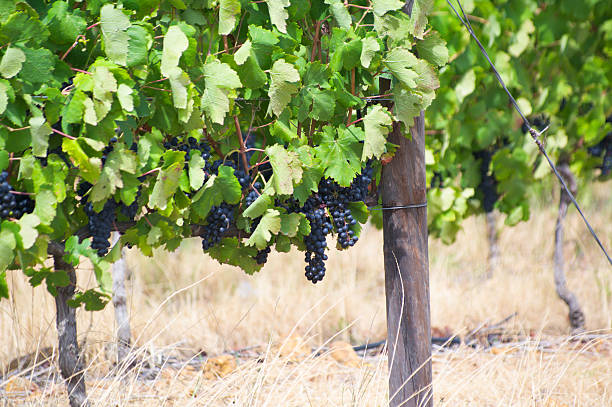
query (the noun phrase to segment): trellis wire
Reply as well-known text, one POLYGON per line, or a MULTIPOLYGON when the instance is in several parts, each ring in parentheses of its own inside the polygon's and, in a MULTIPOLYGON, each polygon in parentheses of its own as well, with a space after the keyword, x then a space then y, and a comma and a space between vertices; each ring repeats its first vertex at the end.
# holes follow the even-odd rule
POLYGON ((468 18, 463 8, 460 0, 456 0, 461 11, 461 15, 450 1, 451 0, 445 0, 466 29, 467 29, 471 36, 476 42, 482 53, 487 60, 494 74, 508 96, 515 109, 522 118, 529 129, 529 133, 532 137, 538 148, 547 160, 549 165, 560 182, 563 188, 578 211, 589 231, 601 249, 611 266, 612 266, 612 260, 596 233, 588 221, 577 201, 567 186, 564 179, 559 173, 556 167, 550 158, 539 138, 542 133, 548 129, 548 127, 540 132, 532 128, 530 123, 521 110, 518 104, 501 77, 494 64, 491 60, 486 50, 477 37, 472 28, 468 18))

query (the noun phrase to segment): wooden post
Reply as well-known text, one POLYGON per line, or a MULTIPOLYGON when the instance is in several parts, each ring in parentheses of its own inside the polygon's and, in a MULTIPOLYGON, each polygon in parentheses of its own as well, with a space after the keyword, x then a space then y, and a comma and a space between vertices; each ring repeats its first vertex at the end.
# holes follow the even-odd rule
POLYGON ((56 309, 56 324, 58 333, 59 351, 59 366, 62 377, 65 379, 69 397, 70 407, 83 407, 88 406, 85 380, 83 370, 83 365, 80 354, 77 339, 76 310, 66 303, 73 298, 76 286, 76 274, 73 266, 64 261, 61 255, 54 255, 54 262, 55 270, 64 271, 68 274, 70 284, 65 287, 57 287, 57 296, 55 297, 56 309))
MULTIPOLYGON (((431 352, 431 332, 429 284, 427 207, 383 210, 384 259, 387 320, 387 337, 389 376, 389 407, 433 407, 431 352)), ((402 135, 400 123, 395 122, 388 141, 399 146, 392 161, 383 167, 381 185, 383 207, 388 207, 421 204, 426 202, 425 134, 423 111, 410 129, 411 140, 402 135)), ((406 0, 403 11, 411 16, 414 0, 406 0)), ((389 88, 390 83, 386 83, 379 88, 389 88)))
MULTIPOLYGON (((121 258, 112 265, 113 290, 112 299, 115 312, 115 319, 117 326, 117 365, 119 366, 126 358, 130 352, 131 334, 129 314, 127 306, 127 299, 125 283, 128 274, 127 265, 125 259, 125 250, 121 249, 121 258)), ((115 232, 112 238, 112 244, 115 245, 119 240, 120 236, 119 232, 115 232)))
MULTIPOLYGON (((423 207, 389 210, 383 210, 384 254, 389 372, 389 406, 394 407, 398 406, 413 407, 433 406, 432 393, 431 343, 428 248, 427 209, 423 207)), ((401 132, 400 123, 395 123, 388 141, 399 146, 393 160, 382 168, 382 206, 387 207, 426 203, 425 142, 424 117, 422 111, 410 129, 412 140, 407 139, 401 132)))

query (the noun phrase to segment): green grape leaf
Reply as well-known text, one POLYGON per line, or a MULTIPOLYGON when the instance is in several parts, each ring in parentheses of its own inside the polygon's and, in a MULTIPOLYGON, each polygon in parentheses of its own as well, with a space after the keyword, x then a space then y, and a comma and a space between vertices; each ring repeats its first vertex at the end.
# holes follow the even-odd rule
POLYGON ((188 169, 190 186, 192 190, 198 190, 203 186, 206 176, 204 171, 204 167, 206 163, 200 154, 193 154, 190 159, 188 169))
POLYGON ((49 30, 50 34, 50 39, 57 44, 70 44, 74 42, 79 34, 83 34, 87 24, 86 20, 82 17, 80 9, 70 9, 69 3, 64 1, 55 1, 49 10, 47 15, 43 21, 49 30))
POLYGON ((234 174, 233 168, 221 165, 219 168, 218 175, 214 175, 205 183, 203 188, 193 197, 191 206, 194 211, 201 219, 205 219, 213 206, 226 202, 232 204, 237 204, 240 200, 242 195, 240 184, 234 174))
POLYGON ((23 66, 19 74, 19 77, 26 81, 33 83, 41 83, 52 82, 53 78, 52 74, 55 69, 55 62, 58 58, 47 49, 34 49, 24 48, 23 51, 26 56, 26 62, 23 66))
POLYGON ((281 223, 280 232, 290 237, 295 237, 298 233, 300 224, 305 217, 305 214, 292 213, 290 214, 280 214, 281 223))
POLYGON ((0 171, 3 171, 8 168, 10 162, 10 158, 9 153, 5 150, 0 150, 0 171))
POLYGON ((299 73, 292 64, 288 63, 282 58, 274 63, 271 70, 270 75, 271 78, 269 92, 270 101, 267 114, 274 113, 277 117, 281 114, 290 101, 293 95, 298 90, 300 78, 299 73))
POLYGON ((0 74, 5 78, 11 78, 18 74, 21 71, 23 63, 26 61, 26 55, 21 49, 13 47, 8 47, 5 53, 0 61, 0 74))
POLYGON ((322 171, 318 168, 305 168, 303 172, 302 178, 300 183, 294 187, 293 195, 299 202, 303 204, 308 198, 312 192, 317 192, 319 182, 323 175, 322 171))
POLYGON ((226 115, 230 110, 230 100, 229 96, 234 94, 233 90, 242 87, 238 74, 227 64, 223 63, 216 59, 210 59, 204 66, 205 87, 201 101, 201 107, 214 123, 223 124, 226 115))
MULTIPOLYGON (((0 272, 0 298, 9 298, 9 293, 8 284, 6 280, 6 272, 2 271, 4 272, 0 272)), ((2 267, 1 261, 2 251, 2 243, 0 243, 0 267, 2 267)))
POLYGON ((410 36, 411 26, 412 24, 409 17, 404 13, 388 13, 381 17, 374 14, 374 30, 382 37, 387 36, 392 40, 397 43, 403 44, 410 40, 410 36))
POLYGON ((7 268, 12 262, 15 255, 15 250, 17 246, 17 241, 13 227, 10 226, 11 222, 4 220, 0 229, 0 272, 4 272, 7 268))
POLYGON ((247 217, 251 219, 255 219, 261 216, 265 213, 267 209, 271 207, 273 201, 271 196, 266 194, 262 194, 243 212, 243 216, 247 217))
POLYGON ((389 111, 384 107, 380 105, 376 105, 373 109, 370 110, 364 118, 365 138, 361 160, 365 161, 369 158, 380 158, 385 151, 386 140, 386 136, 389 132, 389 128, 392 124, 393 120, 389 111))
POLYGON ((352 23, 352 19, 350 14, 347 8, 341 0, 325 0, 325 4, 330 5, 331 12, 340 27, 346 30, 350 29, 352 23))
POLYGON ((418 60, 415 55, 406 49, 401 47, 396 47, 390 51, 384 61, 385 64, 397 79, 410 88, 416 88, 417 86, 418 75, 414 68, 418 65, 418 60))
POLYGON ((131 26, 129 18, 121 9, 117 9, 111 4, 106 4, 100 8, 100 24, 104 41, 104 48, 107 56, 115 63, 126 67, 127 63, 129 46, 129 35, 126 30, 131 26))
POLYGON ((47 122, 45 118, 41 116, 36 116, 31 118, 29 122, 30 126, 30 131, 32 138, 32 152, 34 156, 43 157, 47 156, 47 151, 49 140, 49 135, 52 134, 51 126, 47 122))
POLYGON ((286 34, 287 32, 287 25, 286 21, 288 17, 288 11, 284 8, 290 7, 290 0, 266 0, 266 3, 268 6, 271 23, 274 24, 279 31, 286 34))
MULTIPOLYGON (((372 5, 374 14, 378 16, 382 16, 388 12, 398 10, 403 7, 405 2, 400 0, 372 0, 372 5)), ((416 0, 417 2, 420 0, 416 0)))
POLYGON ((134 103, 132 93, 133 95, 133 89, 123 83, 118 85, 117 92, 117 96, 121 106, 125 111, 130 112, 134 111, 134 103))
POLYGON ((100 101, 112 102, 113 98, 112 93, 117 91, 117 82, 114 76, 106 66, 96 66, 92 73, 93 85, 93 94, 94 98, 100 101))
POLYGON ((252 45, 251 41, 247 39, 234 54, 234 59, 237 65, 243 65, 249 57, 251 54, 252 45))
POLYGON ((432 11, 434 4, 433 0, 415 0, 413 4, 412 10, 410 18, 410 23, 409 28, 412 35, 417 38, 422 39, 428 22, 427 17, 432 11))
POLYGON ((189 76, 182 69, 178 67, 173 67, 170 72, 167 72, 172 91, 172 97, 174 106, 178 109, 186 109, 188 105, 188 91, 187 87, 190 83, 189 76))
POLYGON ((273 175, 270 182, 273 186, 275 191, 279 194, 293 194, 293 185, 299 183, 302 177, 302 163, 297 153, 291 151, 287 151, 282 145, 276 144, 266 148, 266 153, 269 157, 273 171, 273 175))
POLYGON ((396 118, 405 124, 406 128, 411 128, 414 124, 414 117, 419 116, 422 108, 422 97, 417 94, 406 89, 400 85, 394 86, 393 95, 396 118))
POLYGON ((531 20, 525 20, 521 25, 520 29, 516 33, 513 37, 511 43, 508 48, 508 53, 515 57, 519 57, 526 49, 529 46, 530 38, 529 36, 535 31, 535 26, 531 20))
POLYGON ((178 66, 180 58, 183 53, 189 47, 189 41, 187 37, 177 25, 174 25, 169 28, 164 37, 160 71, 164 76, 169 77, 175 68, 178 66))
POLYGON ((380 51, 380 45, 378 41, 375 37, 368 36, 362 39, 362 47, 360 59, 361 64, 365 68, 369 68, 371 62, 376 53, 380 51))
POLYGON ((163 210, 167 207, 169 200, 178 188, 179 180, 184 164, 181 162, 175 162, 166 168, 159 171, 153 190, 150 196, 148 204, 149 208, 153 209, 157 208, 163 210))
POLYGON ((19 221, 20 229, 20 234, 23 248, 27 250, 33 246, 38 236, 38 232, 36 228, 40 223, 40 219, 36 215, 32 214, 24 214, 19 221))
POLYGON ((341 127, 337 129, 337 138, 336 135, 336 129, 326 126, 323 130, 322 138, 317 153, 317 158, 321 159, 321 164, 324 169, 324 174, 338 182, 341 186, 348 187, 357 173, 361 170, 361 163, 362 147, 361 142, 364 138, 364 134, 362 130, 358 128, 350 128, 346 129, 341 127))
POLYGON ((74 165, 79 168, 81 177, 92 184, 95 184, 101 173, 101 162, 100 158, 94 157, 89 157, 82 148, 79 143, 79 139, 76 140, 64 138, 62 144, 62 150, 67 153, 74 165))
POLYGON ((260 270, 263 266, 256 263, 255 258, 257 253, 257 249, 250 247, 246 247, 241 245, 237 238, 224 238, 219 245, 215 246, 208 251, 208 254, 222 264, 228 264, 242 268, 247 274, 252 274, 260 270))
POLYGON ((240 15, 241 9, 240 0, 220 0, 219 7, 219 20, 218 31, 220 35, 225 35, 230 34, 233 30, 236 24, 236 20, 238 15, 240 15))
POLYGON ((256 246, 260 250, 264 249, 268 244, 273 234, 275 235, 279 233, 281 229, 281 221, 280 212, 275 209, 268 209, 261 219, 258 225, 249 238, 245 243, 248 246, 256 246))
POLYGON ((128 45, 127 66, 132 67, 146 64, 149 50, 154 42, 151 34, 146 28, 139 25, 133 25, 127 29, 128 37, 128 45))
POLYGON ((84 304, 86 311, 99 311, 105 308, 111 297, 108 294, 99 292, 91 289, 84 292, 78 292, 74 295, 73 299, 67 301, 67 303, 70 307, 77 308, 84 304))
POLYGON ((475 84, 476 78, 474 70, 470 69, 469 71, 464 74, 462 78, 458 81, 455 88, 455 92, 458 102, 460 103, 475 90, 475 84))
POLYGON ((421 41, 417 41, 416 46, 419 57, 424 59, 433 65, 441 67, 448 63, 449 58, 448 49, 446 46, 446 41, 443 40, 438 32, 432 31, 421 41))
POLYGON ((52 222, 56 215, 57 200, 53 191, 52 187, 48 186, 44 186, 39 189, 36 196, 35 206, 34 213, 40 220, 42 224, 48 225, 52 222))
POLYGON ((4 113, 8 105, 8 93, 9 89, 10 89, 8 84, 4 83, 4 81, 0 81, 0 114, 4 113))

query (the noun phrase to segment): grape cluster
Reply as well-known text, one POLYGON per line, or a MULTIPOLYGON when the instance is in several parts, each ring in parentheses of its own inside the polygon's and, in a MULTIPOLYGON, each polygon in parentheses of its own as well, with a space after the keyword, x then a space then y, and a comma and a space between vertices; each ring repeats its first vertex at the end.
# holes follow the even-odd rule
POLYGON ((603 157, 602 163, 600 167, 602 176, 608 176, 612 171, 612 131, 606 135, 607 136, 597 144, 588 148, 587 150, 589 154, 595 157, 603 157))
POLYGON ((26 195, 14 194, 14 190, 8 181, 9 174, 4 170, 0 175, 0 219, 6 219, 10 217, 19 219, 26 213, 33 213, 35 202, 26 195))
POLYGON ((305 262, 306 260, 305 274, 308 280, 314 283, 321 281, 325 274, 325 261, 327 257, 324 250, 327 246, 326 236, 335 230, 338 235, 338 244, 343 248, 354 246, 358 239, 352 227, 357 224, 348 205, 352 202, 364 201, 367 196, 369 186, 372 181, 373 170, 368 162, 360 174, 356 176, 349 187, 343 187, 330 179, 321 180, 318 187, 318 193, 308 198, 303 207, 297 209, 303 213, 310 222, 311 233, 303 239, 306 246, 305 262))
POLYGON ((326 237, 332 230, 332 225, 324 208, 319 208, 308 211, 305 214, 310 223, 311 228, 311 232, 308 236, 304 237, 304 242, 306 246, 305 260, 307 264, 305 268, 305 274, 308 280, 315 284, 323 279, 326 270, 324 261, 329 257, 324 253, 327 246, 326 237))
POLYGON ((253 185, 253 186, 248 193, 245 198, 245 207, 247 208, 251 206, 258 198, 260 195, 259 191, 262 187, 261 183, 257 181, 253 185))
POLYGON ((109 199, 105 204, 103 208, 100 212, 95 212, 93 205, 89 202, 86 203, 84 208, 85 212, 89 219, 88 229, 92 237, 91 248, 97 251, 99 257, 101 257, 107 254, 111 243, 109 241, 115 220, 116 220, 116 212, 117 204, 113 199, 109 199))
POLYGON ((213 206, 206 220, 208 222, 200 236, 202 239, 202 246, 204 251, 208 250, 218 244, 233 223, 234 217, 234 206, 224 202, 217 206, 213 206))
MULTIPOLYGON (((532 125, 540 131, 543 131, 550 123, 550 118, 543 114, 538 115, 530 116, 528 119, 532 125)), ((528 133, 529 129, 526 122, 523 122, 522 126, 521 128, 523 133, 528 133)))
POLYGON ((256 263, 262 265, 266 263, 268 258, 268 255, 271 251, 270 247, 266 247, 265 249, 261 250, 258 251, 256 256, 255 257, 256 263))
POLYGON ((203 141, 199 142, 193 137, 188 137, 186 142, 181 142, 177 139, 173 138, 169 141, 164 143, 164 148, 168 150, 181 151, 185 152, 185 160, 186 162, 185 167, 187 167, 187 163, 191 158, 195 154, 199 154, 205 162, 205 166, 204 170, 207 171, 209 170, 208 162, 211 156, 211 148, 207 143, 203 141))
POLYGON ((121 213, 130 221, 134 221, 134 220, 138 214, 139 208, 138 200, 140 196, 141 192, 141 189, 139 188, 135 199, 130 205, 126 205, 122 203, 120 209, 121 213))
POLYGON ((479 170, 480 168, 481 181, 477 188, 483 194, 483 207, 486 213, 492 212, 495 204, 499 198, 497 191, 497 181, 493 173, 489 173, 489 169, 494 152, 489 150, 482 150, 474 153, 475 158, 480 159, 480 163, 479 170))

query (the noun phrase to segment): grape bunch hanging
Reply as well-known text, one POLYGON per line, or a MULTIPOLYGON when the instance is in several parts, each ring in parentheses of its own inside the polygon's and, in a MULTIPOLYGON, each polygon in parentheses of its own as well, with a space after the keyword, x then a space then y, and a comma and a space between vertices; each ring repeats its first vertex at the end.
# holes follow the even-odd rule
MULTIPOLYGON (((327 177, 320 180, 316 193, 311 194, 302 205, 290 197, 283 202, 277 199, 277 206, 284 208, 289 213, 302 213, 310 224, 310 233, 302 238, 305 249, 305 275, 309 281, 316 283, 322 280, 326 272, 328 237, 332 234, 336 236, 339 248, 345 249, 354 245, 358 239, 355 219, 350 208, 351 203, 365 201, 373 176, 373 169, 369 161, 348 187, 343 187, 327 177)), ((231 167, 240 186, 243 199, 237 205, 225 202, 212 206, 199 233, 204 251, 208 251, 219 245, 224 237, 234 235, 238 229, 236 223, 238 214, 252 205, 260 196, 265 182, 269 181, 271 174, 271 167, 263 165, 255 171, 246 171, 237 153, 230 154, 223 158, 213 159, 212 149, 206 141, 187 136, 184 140, 172 138, 162 143, 166 150, 180 151, 185 153, 185 170, 189 170, 189 162, 194 155, 200 155, 206 179, 218 175, 220 166, 231 167)), ((120 213, 128 221, 134 221, 139 215, 140 188, 134 202, 128 206, 112 198, 106 201, 101 209, 96 210, 88 198, 93 186, 84 180, 80 182, 77 193, 80 198, 80 204, 89 221, 88 225, 89 233, 92 237, 91 247, 101 256, 107 255, 109 249, 111 232, 117 229, 116 225, 120 213)), ((114 136, 102 151, 101 162, 105 165, 118 140, 114 136)), ((266 264, 270 250, 270 246, 257 251, 253 258, 258 265, 266 264)), ((251 220, 250 231, 256 230, 261 218, 251 220)), ((144 184, 147 178, 153 174, 139 176, 139 180, 144 184)), ((133 143, 130 149, 137 153, 137 144, 133 143)), ((254 137, 249 137, 249 147, 253 146, 254 137)), ((249 161, 252 153, 247 153, 249 161)))

